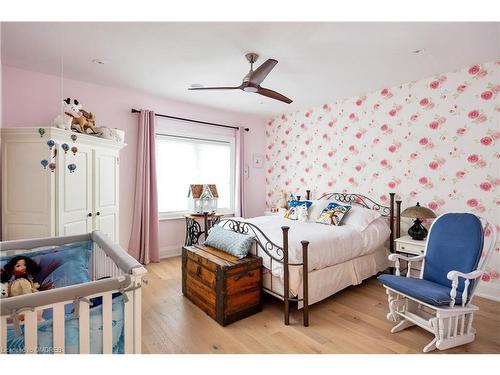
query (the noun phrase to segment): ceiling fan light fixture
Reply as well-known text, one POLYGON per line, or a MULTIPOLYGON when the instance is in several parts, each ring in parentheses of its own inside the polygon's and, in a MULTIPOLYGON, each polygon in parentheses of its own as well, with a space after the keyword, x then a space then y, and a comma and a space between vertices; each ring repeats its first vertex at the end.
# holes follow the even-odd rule
POLYGON ((243 88, 243 91, 253 93, 255 93, 259 90, 255 87, 251 86, 247 86, 243 88))

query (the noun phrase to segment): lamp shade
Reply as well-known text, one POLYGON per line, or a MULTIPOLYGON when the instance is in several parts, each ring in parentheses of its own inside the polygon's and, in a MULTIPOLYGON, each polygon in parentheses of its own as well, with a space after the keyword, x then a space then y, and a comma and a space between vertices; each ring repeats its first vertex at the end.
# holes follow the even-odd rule
POLYGON ((436 218, 436 216, 434 212, 428 208, 420 206, 419 202, 417 202, 416 206, 409 207, 404 210, 401 214, 402 217, 415 218, 425 219, 436 218))

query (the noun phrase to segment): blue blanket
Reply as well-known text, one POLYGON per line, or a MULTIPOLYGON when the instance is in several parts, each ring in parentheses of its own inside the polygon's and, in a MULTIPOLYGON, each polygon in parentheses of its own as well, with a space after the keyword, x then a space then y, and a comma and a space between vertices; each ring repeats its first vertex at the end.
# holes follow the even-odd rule
MULTIPOLYGON (((124 353, 123 329, 124 327, 124 307, 123 298, 120 293, 113 294, 112 309, 112 337, 113 353, 124 353)), ((89 309, 90 315, 90 353, 95 354, 99 354, 103 352, 102 343, 102 297, 92 299, 93 306, 89 309)), ((65 353, 70 354, 75 354, 79 353, 79 321, 73 314, 69 313, 65 315, 65 353)), ((59 349, 53 347, 53 321, 51 319, 38 322, 38 353, 53 353, 59 349)), ((11 354, 24 353, 24 325, 20 324, 20 334, 16 336, 14 327, 9 325, 7 331, 7 353, 11 354)))

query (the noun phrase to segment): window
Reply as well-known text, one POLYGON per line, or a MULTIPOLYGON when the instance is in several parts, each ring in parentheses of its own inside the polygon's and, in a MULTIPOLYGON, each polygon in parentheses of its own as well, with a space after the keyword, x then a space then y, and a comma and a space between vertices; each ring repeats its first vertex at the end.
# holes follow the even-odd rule
POLYGON ((234 139, 221 137, 209 139, 205 139, 185 136, 158 134, 156 135, 158 202, 160 217, 174 217, 188 211, 188 201, 187 197, 189 185, 194 183, 203 184, 216 184, 219 196, 218 203, 218 211, 229 213, 234 213, 234 139))

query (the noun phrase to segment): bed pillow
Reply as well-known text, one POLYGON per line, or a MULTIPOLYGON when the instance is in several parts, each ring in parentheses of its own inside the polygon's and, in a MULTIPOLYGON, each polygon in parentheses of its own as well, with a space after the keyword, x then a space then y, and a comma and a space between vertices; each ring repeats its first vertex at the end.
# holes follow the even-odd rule
POLYGON ((342 225, 346 225, 351 226, 355 228, 360 231, 364 230, 375 220, 381 216, 380 212, 366 208, 355 206, 357 207, 352 207, 342 220, 342 225))
POLYGON ((326 208, 328 204, 332 202, 331 200, 321 199, 319 200, 313 200, 312 203, 311 207, 309 209, 309 222, 316 222, 319 218, 324 209, 326 208))
POLYGON ((225 229, 218 225, 215 225, 210 229, 209 234, 204 244, 215 248, 233 255, 240 259, 246 257, 252 247, 254 240, 253 236, 240 233, 225 229))
POLYGON ((299 200, 294 200, 289 203, 289 208, 284 214, 284 218, 295 220, 302 219, 299 221, 307 221, 308 213, 309 208, 314 204, 309 200, 305 200, 297 201, 299 200), (304 208, 305 205, 305 210, 304 208))
POLYGON ((352 207, 349 205, 342 205, 334 202, 330 202, 327 206, 322 212, 320 216, 316 222, 318 223, 330 225, 340 226, 345 215, 352 207))

